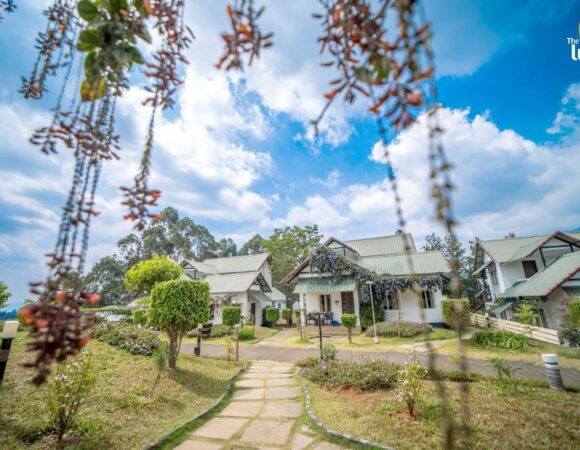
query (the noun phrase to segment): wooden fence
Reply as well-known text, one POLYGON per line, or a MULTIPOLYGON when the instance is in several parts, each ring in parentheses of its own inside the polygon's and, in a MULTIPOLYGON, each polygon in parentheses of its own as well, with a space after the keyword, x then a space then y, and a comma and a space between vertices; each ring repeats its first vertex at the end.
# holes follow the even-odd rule
MULTIPOLYGON (((485 316, 478 314, 471 314, 471 324, 484 328, 490 327, 493 328, 511 331, 523 335, 530 336, 530 332, 529 327, 520 323, 491 317, 487 318, 485 316)), ((560 342, 557 330, 534 326, 531 326, 531 337, 536 340, 552 344, 559 345, 560 342)))

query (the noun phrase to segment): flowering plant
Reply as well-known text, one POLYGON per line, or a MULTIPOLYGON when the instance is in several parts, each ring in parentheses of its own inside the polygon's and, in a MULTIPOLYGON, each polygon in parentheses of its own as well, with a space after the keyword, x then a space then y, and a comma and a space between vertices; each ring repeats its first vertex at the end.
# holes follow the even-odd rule
POLYGON ((416 414, 416 406, 420 398, 423 385, 423 381, 427 375, 427 369, 420 365, 413 353, 406 360, 403 367, 399 370, 397 386, 395 392, 400 402, 406 405, 409 415, 415 418, 416 414))

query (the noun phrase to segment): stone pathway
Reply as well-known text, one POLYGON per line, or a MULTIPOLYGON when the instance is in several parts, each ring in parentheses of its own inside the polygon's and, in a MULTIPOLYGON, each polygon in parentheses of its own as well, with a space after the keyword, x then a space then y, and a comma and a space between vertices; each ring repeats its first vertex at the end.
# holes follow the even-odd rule
POLYGON ((302 411, 302 404, 299 398, 300 392, 296 381, 292 375, 292 364, 263 361, 252 363, 250 368, 236 384, 236 390, 231 401, 218 416, 210 420, 192 433, 187 440, 174 450, 231 450, 235 449, 294 450, 338 450, 343 448, 329 442, 323 441, 309 428, 298 420, 302 411))

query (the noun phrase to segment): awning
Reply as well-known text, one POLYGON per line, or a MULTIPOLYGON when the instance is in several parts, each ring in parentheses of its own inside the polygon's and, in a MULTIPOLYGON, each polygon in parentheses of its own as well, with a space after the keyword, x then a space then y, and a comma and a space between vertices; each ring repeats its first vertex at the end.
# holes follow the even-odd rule
POLYGON ((252 298, 261 303, 271 303, 271 299, 264 293, 260 291, 249 291, 249 294, 252 298))
POLYGON ((356 288, 356 283, 353 277, 345 277, 337 278, 329 277, 327 278, 301 278, 296 285, 293 292, 298 294, 315 293, 324 293, 354 291, 356 288))
POLYGON ((513 302, 507 302, 500 305, 491 309, 491 312, 498 316, 503 312, 509 308, 515 303, 513 302))
POLYGON ((473 273, 472 275, 475 276, 481 272, 491 264, 492 262, 493 261, 489 260, 478 269, 474 272, 473 273))

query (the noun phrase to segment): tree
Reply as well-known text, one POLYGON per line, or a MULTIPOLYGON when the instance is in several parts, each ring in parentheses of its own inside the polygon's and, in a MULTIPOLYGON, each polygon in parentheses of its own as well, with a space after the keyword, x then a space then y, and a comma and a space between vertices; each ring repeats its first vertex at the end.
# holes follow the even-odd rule
POLYGON ((102 297, 98 305, 103 306, 121 304, 127 292, 124 283, 124 277, 126 269, 123 263, 115 256, 108 256, 103 258, 93 266, 88 275, 84 278, 83 282, 87 291, 98 294, 102 297))
POLYGON ((239 255, 251 255, 265 253, 266 251, 264 244, 264 239, 260 234, 256 234, 240 248, 239 255))
POLYGON ((215 256, 222 257, 226 257, 237 256, 237 247, 234 241, 230 238, 224 238, 219 241, 217 245, 217 255, 215 256))
POLYGON ((185 280, 179 279, 159 283, 152 289, 149 313, 149 321, 151 325, 165 332, 169 338, 168 357, 169 367, 175 368, 178 354, 183 336, 200 323, 205 323, 210 317, 210 310, 211 300, 209 292, 209 284, 203 281, 195 280, 185 280))
POLYGON ((143 252, 143 245, 140 237, 132 233, 117 241, 117 247, 119 252, 122 258, 122 261, 126 268, 127 269, 131 267, 144 259, 143 252))
POLYGON ((290 307, 294 301, 294 296, 292 293, 292 289, 287 286, 280 285, 280 281, 293 269, 309 256, 312 248, 320 242, 322 236, 319 232, 317 225, 310 225, 303 227, 296 226, 279 229, 275 229, 273 234, 267 239, 263 243, 266 252, 270 254, 272 261, 271 267, 273 280, 273 284, 287 296, 287 305, 290 307))
POLYGON ((8 292, 8 288, 7 284, 2 281, 0 281, 0 309, 3 309, 7 307, 8 301, 12 294, 8 292))
POLYGON ((357 316, 354 314, 342 314, 341 319, 341 324, 347 328, 348 329, 348 333, 349 343, 352 343, 352 329, 356 327, 357 316))
POLYGON ((505 239, 509 239, 517 237, 516 236, 516 234, 512 232, 508 232, 510 233, 506 233, 508 234, 504 236, 505 239))
POLYGON ((183 268, 167 257, 152 257, 152 258, 141 262, 131 268, 127 273, 125 277, 125 286, 130 290, 136 290, 140 292, 151 292, 156 284, 166 281, 178 279, 183 272, 183 268))

